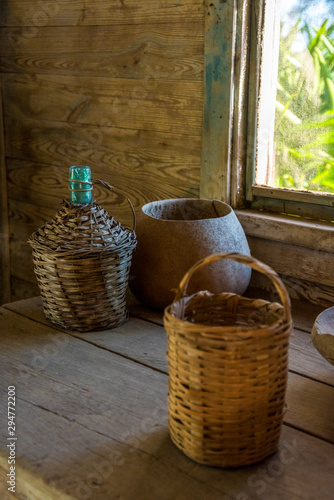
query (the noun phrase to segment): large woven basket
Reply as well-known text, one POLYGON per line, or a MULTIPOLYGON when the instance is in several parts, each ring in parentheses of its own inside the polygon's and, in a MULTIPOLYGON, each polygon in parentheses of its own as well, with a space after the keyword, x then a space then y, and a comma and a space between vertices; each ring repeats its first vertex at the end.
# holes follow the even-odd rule
MULTIPOLYGON (((124 323, 128 317, 126 306, 126 292, 133 249, 136 245, 135 231, 126 229, 94 201, 85 205, 77 205, 64 201, 54 219, 43 226, 30 237, 29 242, 33 249, 33 262, 46 317, 52 322, 66 329, 82 331, 98 330, 118 326, 124 323)), ((104 185, 112 189, 110 185, 102 181, 93 181, 104 185)))
POLYGON ((288 349, 289 337, 292 327, 289 296, 279 276, 268 266, 251 257, 235 253, 225 253, 210 256, 198 262, 186 273, 179 286, 173 303, 165 309, 164 322, 168 338, 169 388, 169 427, 172 440, 187 456, 202 464, 225 467, 235 467, 258 462, 277 450, 285 407, 284 403, 288 369, 288 349), (283 304, 258 299, 256 300, 230 293, 214 294, 204 291, 186 297, 186 288, 193 273, 201 267, 226 258, 245 264, 266 275, 272 280, 283 304))

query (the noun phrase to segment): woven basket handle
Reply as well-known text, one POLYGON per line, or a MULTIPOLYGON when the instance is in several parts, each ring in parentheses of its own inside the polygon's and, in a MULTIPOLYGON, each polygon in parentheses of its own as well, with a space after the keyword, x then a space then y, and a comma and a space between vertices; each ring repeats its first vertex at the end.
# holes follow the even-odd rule
POLYGON ((184 276, 181 281, 178 288, 173 302, 179 301, 186 293, 187 287, 191 278, 195 271, 211 263, 224 259, 231 259, 240 263, 247 265, 253 269, 267 276, 273 283, 278 293, 285 311, 285 321, 291 321, 291 304, 289 295, 282 281, 276 272, 271 267, 252 257, 234 252, 228 252, 226 253, 214 254, 200 260, 191 267, 184 276))
MULTIPOLYGON (((94 185, 98 184, 110 190, 114 190, 114 187, 109 183, 100 179, 94 179, 91 184, 94 185)), ((127 199, 128 203, 132 211, 133 219, 133 227, 132 231, 134 232, 136 228, 136 216, 134 208, 130 199, 128 197, 127 199)))

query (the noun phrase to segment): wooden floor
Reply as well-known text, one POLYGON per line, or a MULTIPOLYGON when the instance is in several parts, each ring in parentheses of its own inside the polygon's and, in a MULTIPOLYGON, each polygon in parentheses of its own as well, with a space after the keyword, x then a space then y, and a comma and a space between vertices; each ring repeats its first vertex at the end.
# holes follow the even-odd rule
POLYGON ((102 500, 254 500, 334 500, 334 367, 327 363, 313 347, 309 332, 319 311, 316 307, 298 303, 293 306, 295 328, 290 345, 290 368, 286 412, 279 452, 257 465, 227 470, 199 465, 182 454, 170 440, 167 424, 167 386, 166 337, 161 314, 133 305, 130 321, 118 329, 83 334, 65 333, 50 325, 44 318, 39 297, 5 305, 0 312, 0 342, 1 396, 0 499, 51 500, 55 499, 102 500), (7 439, 7 387, 16 386, 16 494, 7 491, 8 456, 7 439))

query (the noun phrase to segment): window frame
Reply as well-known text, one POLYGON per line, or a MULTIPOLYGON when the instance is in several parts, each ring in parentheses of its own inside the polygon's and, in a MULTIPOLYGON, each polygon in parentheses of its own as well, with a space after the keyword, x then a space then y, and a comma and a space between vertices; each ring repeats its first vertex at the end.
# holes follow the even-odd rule
POLYGON ((261 134, 265 137, 258 138, 249 146, 256 148, 248 156, 246 179, 246 194, 245 199, 249 202, 248 206, 256 209, 260 208, 272 211, 308 217, 317 220, 323 220, 334 221, 334 194, 325 193, 302 190, 293 190, 274 187, 259 183, 255 183, 255 173, 256 165, 260 162, 265 163, 269 161, 273 150, 274 132, 276 87, 279 49, 280 23, 280 4, 282 0, 267 0, 258 6, 263 9, 261 30, 263 34, 261 51, 259 55, 258 72, 256 76, 257 88, 257 96, 259 105, 254 118, 250 117, 256 124, 255 135, 261 134), (266 116, 262 119, 261 114, 263 100, 261 91, 262 87, 271 93, 271 107, 266 102, 263 107, 266 111, 266 116), (261 159, 259 151, 263 153, 261 159))
POLYGON ((328 273, 334 271, 334 258, 333 269, 321 268, 322 260, 330 263, 334 253, 334 222, 334 197, 330 195, 311 194, 315 203, 308 202, 308 192, 293 192, 278 188, 281 197, 276 197, 276 189, 259 186, 251 188, 251 200, 247 183, 254 172, 257 150, 258 105, 263 53, 264 22, 266 10, 277 0, 228 0, 223 3, 219 0, 206 1, 204 63, 204 108, 200 197, 220 199, 231 205, 239 218, 249 240, 252 254, 273 266, 279 273, 293 279, 302 280, 308 290, 305 294, 309 300, 315 281, 320 288, 326 296, 325 303, 334 301, 334 281, 328 278, 328 273), (288 264, 281 261, 285 254, 290 256, 288 264), (326 198, 327 205, 318 204, 326 198), (303 259, 301 264, 299 257, 302 253, 303 259))

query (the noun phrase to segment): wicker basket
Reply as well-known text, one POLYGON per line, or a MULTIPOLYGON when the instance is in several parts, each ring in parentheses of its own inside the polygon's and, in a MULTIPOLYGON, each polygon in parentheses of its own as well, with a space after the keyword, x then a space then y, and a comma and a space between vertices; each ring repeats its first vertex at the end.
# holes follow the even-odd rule
POLYGON ((288 366, 288 349, 289 337, 292 327, 289 296, 281 280, 271 268, 251 257, 235 253, 224 253, 210 256, 196 263, 186 274, 180 284, 173 303, 165 309, 164 322, 168 338, 169 388, 169 428, 173 442, 189 457, 202 464, 224 467, 235 467, 258 462, 277 450, 283 418, 288 366), (186 288, 193 273, 201 267, 226 258, 245 264, 271 278, 278 292, 283 305, 258 299, 254 300, 230 293, 214 294, 204 291, 186 297, 186 288))
MULTIPOLYGON (((52 322, 66 329, 81 331, 98 330, 118 326, 124 323, 128 317, 125 298, 133 249, 136 245, 135 226, 135 215, 133 231, 126 229, 95 202, 84 205, 77 205, 64 201, 61 208, 52 221, 43 226, 30 237, 29 242, 33 249, 33 262, 46 317, 52 322)), ((111 189, 110 185, 102 181, 93 181, 111 189)))

